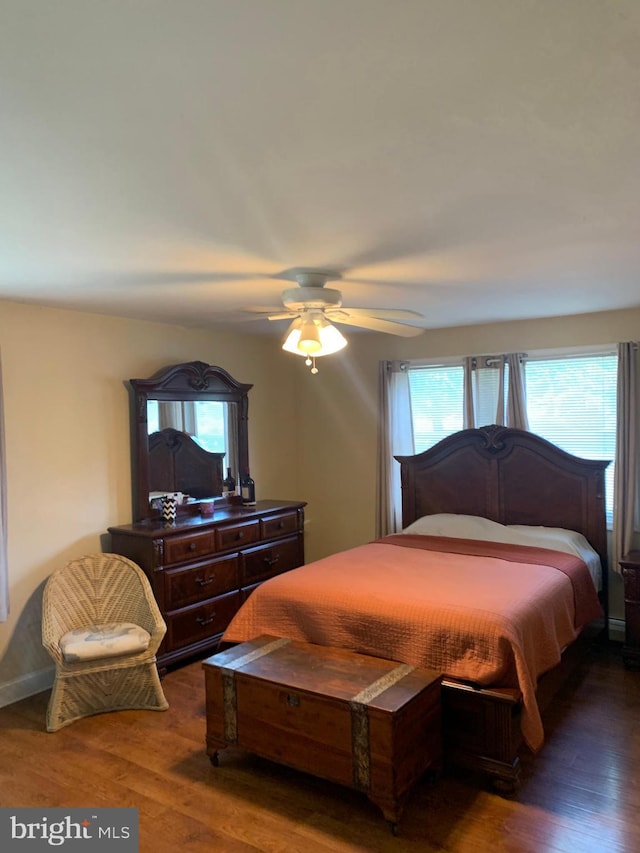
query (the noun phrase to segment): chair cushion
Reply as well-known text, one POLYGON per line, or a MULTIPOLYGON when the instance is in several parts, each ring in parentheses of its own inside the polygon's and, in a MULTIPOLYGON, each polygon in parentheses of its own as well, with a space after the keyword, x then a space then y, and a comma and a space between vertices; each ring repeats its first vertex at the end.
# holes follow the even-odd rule
POLYGON ((70 631, 62 636, 59 643, 64 658, 66 662, 80 661, 111 657, 142 652, 148 648, 151 637, 147 631, 134 623, 122 622, 97 625, 91 625, 70 631))

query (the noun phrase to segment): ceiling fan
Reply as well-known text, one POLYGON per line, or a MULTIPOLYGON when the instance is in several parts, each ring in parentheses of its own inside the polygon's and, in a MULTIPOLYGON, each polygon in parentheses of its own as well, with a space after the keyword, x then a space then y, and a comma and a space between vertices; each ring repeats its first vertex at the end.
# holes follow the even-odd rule
POLYGON ((337 352, 347 345, 347 341, 333 323, 348 325, 406 337, 421 335, 424 329, 401 322, 423 318, 420 313, 408 310, 375 308, 345 308, 342 304, 342 295, 340 291, 325 286, 327 282, 340 279, 342 275, 336 271, 300 267, 287 271, 286 278, 297 281, 297 286, 284 290, 282 295, 285 311, 267 312, 267 319, 274 321, 291 318, 292 322, 286 331, 283 349, 305 357, 312 373, 318 373, 314 358, 337 352))

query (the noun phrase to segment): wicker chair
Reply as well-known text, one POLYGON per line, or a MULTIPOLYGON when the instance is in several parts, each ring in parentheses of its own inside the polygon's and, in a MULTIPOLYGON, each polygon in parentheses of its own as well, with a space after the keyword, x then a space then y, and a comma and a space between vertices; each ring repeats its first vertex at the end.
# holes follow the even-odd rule
POLYGON ((127 558, 113 554, 94 554, 71 562, 53 573, 46 583, 43 600, 42 643, 56 663, 56 675, 48 706, 46 725, 48 731, 55 731, 83 717, 104 712, 125 709, 165 710, 168 705, 163 693, 156 665, 156 654, 166 629, 148 580, 140 568, 127 558))

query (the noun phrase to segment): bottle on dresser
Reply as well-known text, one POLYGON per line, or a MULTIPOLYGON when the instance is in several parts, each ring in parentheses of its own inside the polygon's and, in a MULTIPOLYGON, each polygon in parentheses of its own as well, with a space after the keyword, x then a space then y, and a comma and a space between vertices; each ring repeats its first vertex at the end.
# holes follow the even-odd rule
POLYGON ((248 468, 244 473, 240 481, 241 489, 241 496, 243 505, 252 506, 256 504, 255 493, 255 481, 251 478, 248 468))
POLYGON ((222 496, 230 498, 236 494, 236 482, 232 475, 230 466, 227 469, 227 475, 222 484, 222 496))

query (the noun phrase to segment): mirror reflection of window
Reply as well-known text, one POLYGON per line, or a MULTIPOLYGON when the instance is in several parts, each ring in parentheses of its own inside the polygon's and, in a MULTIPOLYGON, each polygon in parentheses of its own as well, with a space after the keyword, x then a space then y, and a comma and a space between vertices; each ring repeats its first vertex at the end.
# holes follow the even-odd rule
POLYGON ((147 405, 147 431, 149 435, 166 428, 172 428, 188 434, 205 450, 216 453, 224 453, 226 457, 225 465, 230 467, 234 474, 238 474, 238 453, 235 439, 238 428, 236 404, 210 400, 194 401, 177 400, 173 401, 148 400, 147 405))
POLYGON ((210 452, 225 452, 228 446, 226 409, 228 404, 216 401, 195 401, 195 403, 187 403, 189 413, 193 415, 193 432, 189 432, 203 448, 210 452))
POLYGON ((155 432, 159 431, 159 401, 153 400, 149 400, 147 403, 147 431, 149 435, 155 432))

